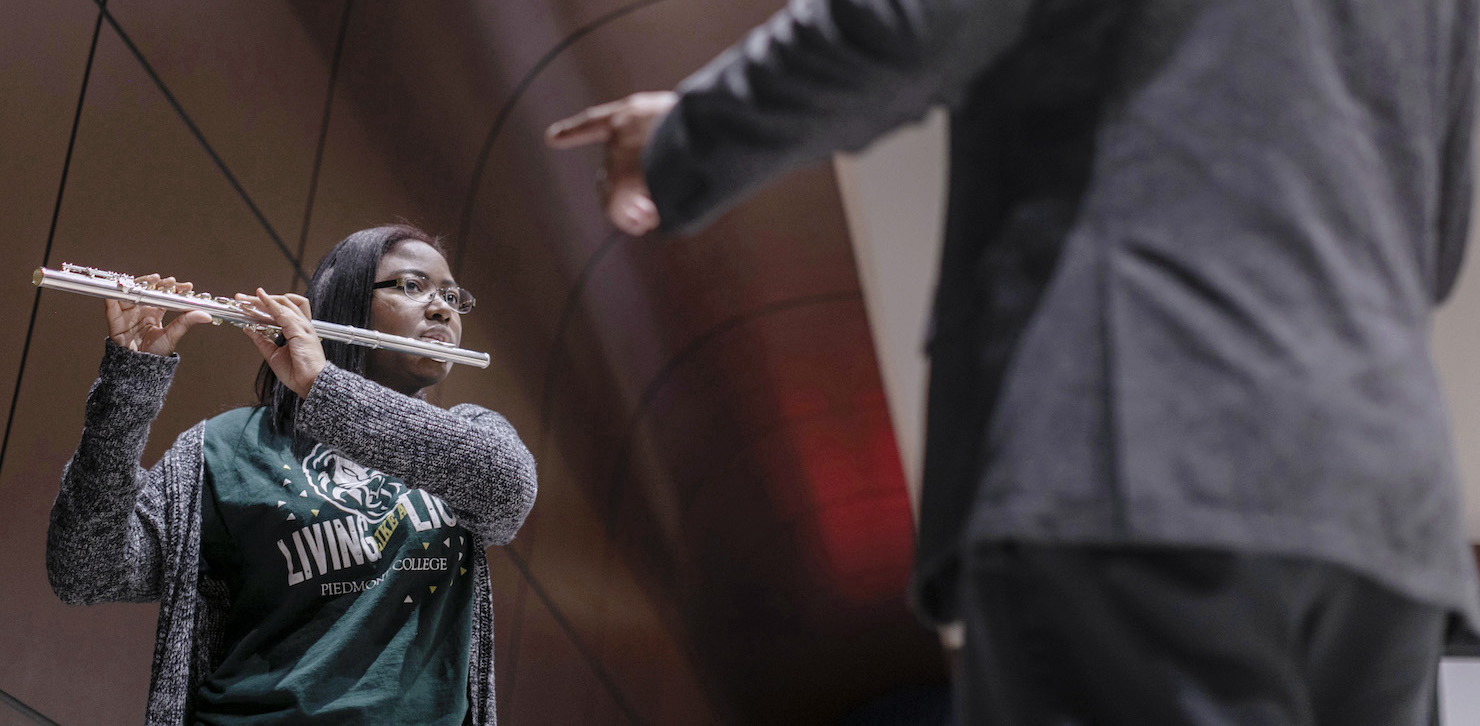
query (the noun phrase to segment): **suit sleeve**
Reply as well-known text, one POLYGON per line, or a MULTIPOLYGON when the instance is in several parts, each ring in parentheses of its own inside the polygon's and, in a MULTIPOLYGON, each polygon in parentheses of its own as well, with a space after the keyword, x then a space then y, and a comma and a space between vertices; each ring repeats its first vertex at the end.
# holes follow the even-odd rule
POLYGON ((476 405, 462 403, 449 411, 404 395, 330 364, 322 371, 297 414, 297 428, 315 440, 339 450, 358 463, 397 477, 446 501, 456 512, 462 525, 480 535, 485 544, 502 545, 511 541, 535 502, 537 485, 534 459, 508 421, 498 413, 476 405))
POLYGON ((971 79, 1003 54, 1021 35, 1032 0, 795 0, 787 7, 679 85, 680 101, 661 123, 644 151, 644 171, 665 232, 693 232, 777 174, 840 150, 857 150, 893 127, 918 119, 934 104, 955 102, 971 79))
POLYGON ((108 341, 99 375, 87 398, 82 439, 62 475, 60 490, 52 508, 47 539, 46 562, 49 581, 56 594, 68 604, 89 604, 106 601, 148 601, 158 599, 167 533, 165 523, 167 507, 163 484, 164 462, 147 472, 139 464, 153 420, 162 406, 179 359, 134 352, 108 341))

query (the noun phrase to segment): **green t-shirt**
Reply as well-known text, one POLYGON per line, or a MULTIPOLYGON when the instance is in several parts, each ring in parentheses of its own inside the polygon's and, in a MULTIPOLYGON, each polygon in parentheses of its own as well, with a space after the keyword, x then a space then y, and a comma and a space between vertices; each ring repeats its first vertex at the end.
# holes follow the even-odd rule
POLYGON ((225 630, 224 661, 203 681, 196 698, 196 719, 208 724, 463 724, 469 709, 467 684, 473 596, 472 537, 444 502, 395 478, 357 464, 324 445, 315 445, 303 459, 293 455, 290 438, 272 435, 264 408, 242 408, 212 419, 206 424, 201 561, 203 571, 227 584, 232 599, 225 630))

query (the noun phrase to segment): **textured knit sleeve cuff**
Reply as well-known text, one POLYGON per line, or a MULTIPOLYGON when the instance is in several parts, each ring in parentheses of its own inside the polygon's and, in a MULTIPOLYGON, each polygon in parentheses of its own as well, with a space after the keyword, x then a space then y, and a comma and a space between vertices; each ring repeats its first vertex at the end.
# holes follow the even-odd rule
POLYGON ((162 356, 132 350, 117 344, 110 338, 106 338, 104 355, 99 368, 99 375, 88 397, 87 416, 90 422, 101 423, 104 419, 115 426, 140 421, 152 421, 162 407, 180 359, 178 355, 162 356))
POLYGON ((363 396, 374 396, 374 390, 355 390, 368 388, 365 380, 331 363, 327 363, 315 380, 296 415, 297 428, 316 438, 323 426, 352 417, 362 417, 364 402, 363 396))

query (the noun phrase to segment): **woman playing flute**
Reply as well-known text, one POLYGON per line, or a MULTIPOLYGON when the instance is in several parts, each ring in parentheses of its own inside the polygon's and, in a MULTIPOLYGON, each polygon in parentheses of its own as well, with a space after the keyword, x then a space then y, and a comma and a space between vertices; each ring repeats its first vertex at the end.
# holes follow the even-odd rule
MULTIPOLYGON (((202 311, 179 314, 166 326, 161 309, 106 300, 109 334, 99 376, 88 397, 82 439, 65 471, 48 532, 47 567, 53 589, 68 604, 156 600, 161 603, 146 720, 150 724, 342 723, 494 724, 491 588, 483 548, 510 542, 534 503, 535 462, 502 415, 470 403, 443 410, 422 399, 424 389, 443 380, 452 365, 420 356, 319 341, 312 331, 311 310, 324 320, 456 345, 474 298, 455 284, 438 240, 411 226, 395 225, 359 231, 338 243, 320 263, 303 295, 237 296, 271 316, 282 337, 248 332, 265 360, 258 382, 259 403, 203 421, 182 434, 154 467, 145 471, 138 462, 179 360, 174 346, 190 326, 210 320, 202 311)), ((191 285, 151 276, 162 287, 188 292, 191 285)))

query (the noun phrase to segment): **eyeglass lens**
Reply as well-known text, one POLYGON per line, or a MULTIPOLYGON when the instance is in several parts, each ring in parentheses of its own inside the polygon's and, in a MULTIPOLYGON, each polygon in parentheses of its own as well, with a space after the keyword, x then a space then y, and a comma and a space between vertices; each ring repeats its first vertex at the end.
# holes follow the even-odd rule
POLYGON ((474 296, 462 287, 444 288, 433 287, 423 280, 413 277, 402 278, 399 286, 408 297, 417 302, 425 303, 430 301, 434 295, 440 295, 448 306, 460 313, 467 313, 474 307, 475 301, 474 296))

